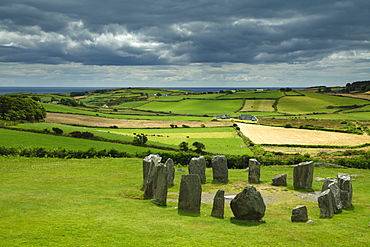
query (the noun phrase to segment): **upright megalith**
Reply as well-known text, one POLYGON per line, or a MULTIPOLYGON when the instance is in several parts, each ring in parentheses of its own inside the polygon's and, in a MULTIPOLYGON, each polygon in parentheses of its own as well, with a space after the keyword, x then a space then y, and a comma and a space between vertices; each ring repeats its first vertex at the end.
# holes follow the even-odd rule
POLYGON ((157 169, 160 163, 157 163, 155 160, 151 160, 151 162, 149 166, 148 173, 146 176, 144 184, 144 197, 145 199, 149 199, 153 198, 154 192, 154 183, 157 172, 157 169))
POLYGON ((189 174, 198 174, 200 178, 201 183, 205 183, 206 181, 206 162, 204 156, 199 156, 201 157, 193 157, 190 161, 188 168, 189 170, 189 174))
POLYGON ((213 180, 214 182, 218 182, 227 183, 228 181, 228 171, 227 160, 225 156, 223 155, 219 155, 217 156, 213 156, 211 162, 213 174, 213 180))
POLYGON ((350 175, 342 173, 338 173, 337 177, 338 181, 339 189, 340 189, 340 193, 342 204, 343 209, 346 209, 352 206, 352 195, 353 193, 352 184, 351 180, 350 175))
POLYGON ((182 175, 181 177, 180 188, 178 204, 178 210, 190 212, 195 213, 200 213, 200 209, 201 201, 202 190, 199 175, 197 174, 190 174, 186 175, 182 175))
POLYGON ((260 162, 259 162, 255 159, 249 159, 248 179, 249 183, 259 183, 260 181, 260 162))
POLYGON ((263 218, 265 214, 266 206, 262 197, 259 191, 257 191, 255 187, 251 186, 246 186, 243 191, 237 194, 234 199, 231 200, 230 205, 232 211, 236 219, 245 220, 255 220, 259 221, 263 218))
POLYGON ((224 213, 225 199, 224 195, 225 191, 223 190, 218 190, 215 195, 213 201, 213 206, 211 214, 211 216, 215 217, 222 218, 224 217, 224 213))
POLYGON ((337 181, 337 180, 336 178, 328 177, 327 177, 324 182, 322 186, 321 192, 325 191, 325 190, 329 189, 329 185, 332 183, 337 181))
POLYGON ((330 189, 330 193, 332 194, 333 203, 334 213, 337 214, 342 212, 342 208, 343 208, 341 199, 341 195, 339 186, 337 181, 336 180, 334 181, 328 185, 328 189, 330 189))
POLYGON ((167 186, 169 187, 173 185, 174 184, 175 170, 174 163, 172 159, 170 158, 169 157, 165 163, 165 167, 166 166, 168 171, 167 180, 167 186))
POLYGON ((331 189, 326 189, 328 190, 323 191, 318 198, 318 205, 320 209, 320 217, 323 218, 328 218, 333 217, 334 213, 334 200, 333 195, 330 190, 331 189))
POLYGON ((273 178, 272 179, 272 185, 277 186, 287 186, 287 174, 281 174, 277 175, 273 178))
POLYGON ((294 166, 293 178, 294 188, 299 189, 311 189, 312 187, 313 178, 314 166, 313 161, 308 161, 310 162, 303 162, 298 164, 294 166))
POLYGON ((302 205, 298 205, 300 206, 295 207, 292 211, 291 221, 294 222, 307 222, 308 220, 308 214, 307 207, 302 205))
POLYGON ((145 188, 147 180, 149 173, 150 168, 153 160, 154 164, 158 164, 160 163, 162 158, 159 155, 155 154, 150 154, 144 158, 142 162, 143 170, 143 187, 145 188))
POLYGON ((154 195, 152 201, 155 204, 162 206, 166 206, 168 187, 168 169, 166 165, 164 164, 159 164, 155 165, 156 169, 154 170, 156 170, 153 181, 153 189, 154 195))

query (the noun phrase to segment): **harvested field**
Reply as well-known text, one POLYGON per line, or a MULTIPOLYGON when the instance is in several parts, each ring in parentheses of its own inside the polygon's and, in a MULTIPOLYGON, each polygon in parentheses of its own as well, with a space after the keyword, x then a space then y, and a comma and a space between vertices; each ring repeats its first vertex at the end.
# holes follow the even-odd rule
POLYGON ((203 124, 207 127, 216 127, 229 126, 232 124, 229 122, 215 122, 193 121, 173 121, 147 120, 139 120, 117 119, 105 118, 94 116, 80 115, 74 114, 52 113, 48 112, 45 121, 51 123, 58 123, 65 124, 86 126, 99 127, 107 127, 116 126, 119 128, 169 128, 171 123, 180 127, 183 125, 187 125, 191 127, 199 127, 203 124))
POLYGON ((363 144, 370 143, 370 136, 366 135, 359 135, 342 133, 322 131, 313 130, 295 129, 278 127, 274 127, 250 124, 242 124, 238 123, 238 125, 245 136, 251 139, 251 141, 257 144, 288 144, 311 145, 319 145, 354 146, 363 144))

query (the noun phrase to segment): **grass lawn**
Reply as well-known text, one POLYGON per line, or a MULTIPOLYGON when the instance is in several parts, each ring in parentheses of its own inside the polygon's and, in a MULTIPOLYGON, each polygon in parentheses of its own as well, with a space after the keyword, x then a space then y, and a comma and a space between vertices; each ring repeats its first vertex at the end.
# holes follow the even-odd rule
MULTIPOLYGON (((316 202, 304 201, 292 187, 292 167, 261 167, 261 184, 255 185, 265 198, 269 196, 270 202, 265 201, 267 206, 263 224, 246 221, 232 220, 233 215, 228 204, 225 205, 225 217, 221 219, 211 217, 212 203, 206 201, 201 206, 201 213, 197 217, 178 214, 177 205, 180 177, 184 172, 176 172, 175 185, 169 189, 167 207, 157 207, 148 200, 143 200, 141 188, 142 182, 142 170, 141 159, 109 159, 72 160, 0 157, 0 216, 1 246, 176 246, 348 246, 368 246, 370 202, 368 192, 369 170, 344 169, 316 167, 314 177, 334 177, 339 171, 351 174, 362 174, 353 181, 354 194, 353 199, 353 208, 346 210, 330 219, 319 219, 319 209, 316 202), (292 209, 299 204, 307 206, 309 215, 314 224, 292 223, 290 219, 292 209), (271 177, 282 173, 288 173, 288 187, 270 187, 271 177)), ((203 192, 213 194, 219 189, 224 189, 226 194, 234 194, 240 192, 246 184, 248 174, 240 170, 229 170, 229 183, 225 185, 211 184, 211 170, 207 168, 207 184, 202 185, 203 192)), ((322 182, 314 182, 313 190, 320 190, 322 182)))

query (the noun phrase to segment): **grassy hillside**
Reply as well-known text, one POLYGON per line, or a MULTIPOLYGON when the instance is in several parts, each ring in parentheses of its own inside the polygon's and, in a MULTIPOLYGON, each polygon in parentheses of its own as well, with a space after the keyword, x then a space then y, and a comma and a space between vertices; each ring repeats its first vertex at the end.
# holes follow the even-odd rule
MULTIPOLYGON (((177 202, 181 172, 176 172, 175 185, 169 189, 167 207, 158 207, 147 200, 143 200, 142 183, 141 159, 107 159, 73 160, 0 157, 1 186, 0 203, 0 230, 2 234, 0 246, 180 246, 238 246, 242 245, 261 246, 350 246, 368 246, 368 217, 370 213, 368 191, 369 170, 342 169, 315 167, 315 177, 334 177, 339 171, 353 175, 357 174, 353 183, 353 207, 329 219, 319 218, 319 209, 316 202, 309 199, 310 195, 301 191, 295 191, 292 187, 292 167, 261 167, 261 185, 255 185, 264 197, 267 207, 263 225, 253 222, 233 220, 229 205, 225 204, 225 217, 221 219, 211 217, 212 197, 218 189, 223 189, 228 194, 235 194, 241 191, 246 184, 247 174, 241 170, 229 170, 229 183, 225 185, 211 184, 212 175, 211 170, 207 168, 207 184, 202 185, 202 190, 210 199, 201 205, 200 216, 180 215, 177 210, 177 202), (297 205, 307 205, 309 218, 314 224, 298 223, 291 223, 290 218, 292 210, 297 205), (288 173, 288 187, 271 187, 271 177, 282 173, 288 173)), ((314 181, 313 190, 321 190, 322 182, 314 181)))

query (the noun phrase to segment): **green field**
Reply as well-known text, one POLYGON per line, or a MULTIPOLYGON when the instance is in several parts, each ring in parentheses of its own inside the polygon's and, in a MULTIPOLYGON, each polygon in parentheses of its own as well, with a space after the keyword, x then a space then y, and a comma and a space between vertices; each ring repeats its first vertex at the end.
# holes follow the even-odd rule
POLYGON ((146 152, 150 149, 154 152, 161 152, 162 150, 151 148, 128 145, 90 140, 80 139, 68 137, 25 132, 16 131, 12 130, 0 129, 0 136, 2 137, 0 140, 0 146, 8 147, 17 147, 21 146, 26 147, 41 147, 50 150, 61 148, 72 150, 78 150, 85 151, 90 149, 101 150, 108 150, 115 149, 119 151, 123 151, 131 154, 142 153, 146 152))
POLYGON ((275 109, 271 106, 274 104, 275 100, 246 100, 244 106, 241 110, 242 111, 254 111, 269 112, 273 112, 274 110, 275 109))
MULTIPOLYGON (((266 202, 265 223, 261 224, 254 222, 235 220, 228 204, 225 205, 224 219, 211 217, 212 203, 208 202, 202 203, 200 216, 179 214, 177 208, 177 202, 181 172, 176 172, 175 185, 169 189, 167 207, 156 206, 148 200, 143 200, 143 193, 140 189, 142 185, 142 159, 102 159, 74 160, 0 157, 0 209, 1 246, 298 246, 367 246, 369 233, 370 198, 368 192, 369 170, 339 169, 320 167, 315 168, 315 177, 334 177, 339 171, 351 174, 362 174, 353 181, 353 208, 346 210, 330 219, 319 218, 319 209, 316 202, 301 200, 298 194, 303 191, 294 191, 292 187, 292 167, 261 167, 261 185, 255 185, 263 195, 271 195, 275 200, 266 202), (309 219, 313 220, 314 224, 292 223, 290 219, 292 209, 300 204, 308 208, 309 219), (276 188, 270 186, 272 176, 284 173, 288 173, 288 188, 276 188)), ((212 171, 207 168, 207 183, 202 186, 203 192, 213 194, 221 188, 228 194, 235 194, 241 191, 246 184, 247 174, 241 170, 229 170, 229 181, 228 185, 212 184, 212 171)), ((313 181, 313 190, 321 190, 322 182, 313 181)))
POLYGON ((284 95, 283 94, 283 93, 279 91, 274 90, 272 91, 267 91, 257 92, 253 91, 249 92, 239 92, 231 94, 229 94, 219 97, 219 99, 237 99, 241 98, 250 99, 256 98, 257 99, 265 99, 278 98, 284 95))
POLYGON ((136 109, 149 111, 148 110, 154 111, 169 112, 183 114, 190 114, 199 115, 208 114, 213 115, 230 113, 239 109, 242 105, 242 100, 229 100, 225 101, 213 100, 184 100, 186 101, 175 102, 177 103, 169 102, 151 102, 142 106, 137 107, 136 109))

